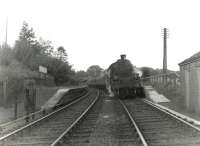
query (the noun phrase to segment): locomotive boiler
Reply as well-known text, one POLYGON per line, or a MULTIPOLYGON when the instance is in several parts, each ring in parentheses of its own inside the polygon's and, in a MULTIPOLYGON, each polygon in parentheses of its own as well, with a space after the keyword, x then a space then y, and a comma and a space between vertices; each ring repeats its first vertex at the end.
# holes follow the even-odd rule
POLYGON ((133 66, 130 61, 126 59, 126 55, 124 54, 122 54, 120 59, 110 65, 107 71, 107 88, 111 90, 114 95, 119 97, 119 98, 123 99, 127 97, 143 97, 145 96, 144 91, 144 89, 141 84, 141 79, 138 72, 137 73, 136 67, 133 66))

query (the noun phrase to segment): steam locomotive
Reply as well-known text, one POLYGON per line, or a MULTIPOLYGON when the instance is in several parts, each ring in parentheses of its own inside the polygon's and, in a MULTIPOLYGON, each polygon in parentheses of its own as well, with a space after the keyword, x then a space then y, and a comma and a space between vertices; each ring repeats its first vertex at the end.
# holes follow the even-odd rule
POLYGON ((127 97, 135 97, 133 96, 141 97, 145 97, 144 90, 144 89, 141 84, 141 80, 139 74, 136 69, 136 67, 133 67, 133 66, 130 61, 126 59, 126 55, 122 53, 121 57, 122 58, 116 61, 116 62, 111 64, 107 70, 107 79, 106 83, 107 88, 111 90, 111 91, 114 95, 119 97, 119 98, 123 99, 127 97))

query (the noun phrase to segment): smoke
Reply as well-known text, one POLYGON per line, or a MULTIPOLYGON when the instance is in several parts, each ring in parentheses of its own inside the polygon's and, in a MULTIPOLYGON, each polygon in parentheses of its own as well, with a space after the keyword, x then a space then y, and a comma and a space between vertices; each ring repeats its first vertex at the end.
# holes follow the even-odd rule
POLYGON ((111 89, 111 86, 110 83, 107 87, 108 92, 110 97, 113 97, 114 95, 114 94, 111 89))
POLYGON ((141 69, 138 68, 134 68, 134 71, 139 74, 140 78, 142 76, 142 72, 141 69))
POLYGON ((107 91, 108 89, 109 96, 112 97, 114 96, 114 94, 111 89, 111 86, 109 82, 110 74, 110 70, 107 70, 106 73, 106 82, 105 80, 107 91))

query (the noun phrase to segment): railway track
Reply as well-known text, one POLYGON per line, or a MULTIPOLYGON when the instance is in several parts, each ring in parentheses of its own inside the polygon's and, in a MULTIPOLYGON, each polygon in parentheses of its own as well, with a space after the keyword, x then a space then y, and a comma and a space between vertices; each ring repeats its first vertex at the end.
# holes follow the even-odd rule
POLYGON ((129 145, 134 146, 147 145, 143 137, 124 104, 115 98, 109 98, 102 95, 98 101, 84 114, 80 117, 78 121, 74 122, 73 126, 66 130, 64 134, 57 139, 51 146, 60 146, 64 145, 73 146, 89 146, 87 145, 104 146, 111 145, 124 146, 129 145))
MULTIPOLYGON (((26 115, 19 118, 15 120, 7 122, 8 123, 0 124, 0 137, 2 137, 7 134, 10 133, 15 130, 19 129, 21 127, 25 126, 27 124, 26 120, 27 116, 30 117, 34 116, 34 119, 29 119, 31 123, 32 120, 32 122, 41 118, 46 114, 50 113, 52 109, 49 108, 49 111, 45 111, 45 108, 41 108, 40 110, 30 114, 31 115, 26 115)), ((79 98, 83 97, 88 94, 88 90, 87 89, 81 93, 75 91, 70 93, 70 98, 69 95, 65 95, 63 98, 65 99, 63 101, 63 99, 56 105, 55 105, 54 109, 57 109, 62 106, 65 105, 72 103, 72 102, 77 100, 77 102, 79 98)))
POLYGON ((100 92, 99 97, 94 91, 87 96, 78 101, 60 109, 30 124, 0 138, 0 145, 7 145, 11 146, 24 145, 33 145, 42 146, 46 145, 57 146, 67 145, 76 146, 80 145, 83 146, 93 145, 98 146, 110 145, 125 146, 129 145, 134 146, 149 146, 174 145, 196 146, 200 145, 200 129, 156 107, 151 103, 140 99, 122 100, 118 100, 117 98, 105 96, 104 92, 100 92))
POLYGON ((72 125, 75 120, 89 107, 93 104, 95 103, 98 98, 97 92, 94 92, 94 91, 85 96, 81 98, 49 114, 31 123, 12 132, 2 137, 0 137, 0 145, 18 146, 25 145, 35 145, 39 146, 50 145, 56 141, 59 136, 62 135, 65 130, 72 125))
POLYGON ((133 101, 128 100, 124 100, 123 102, 127 108, 134 120, 142 134, 147 144, 147 145, 154 146, 160 146, 164 145, 171 146, 169 145, 176 146, 199 146, 200 144, 200 129, 186 122, 181 119, 178 118, 173 115, 162 110, 153 105, 152 103, 138 99, 134 99, 133 101))
POLYGON ((59 136, 55 142, 51 144, 51 146, 55 146, 70 145, 74 146, 75 145, 88 145, 89 141, 90 134, 92 133, 96 125, 96 123, 99 113, 101 109, 102 104, 102 100, 101 95, 100 97, 96 102, 92 104, 76 119, 70 127, 65 130, 62 135, 59 136))

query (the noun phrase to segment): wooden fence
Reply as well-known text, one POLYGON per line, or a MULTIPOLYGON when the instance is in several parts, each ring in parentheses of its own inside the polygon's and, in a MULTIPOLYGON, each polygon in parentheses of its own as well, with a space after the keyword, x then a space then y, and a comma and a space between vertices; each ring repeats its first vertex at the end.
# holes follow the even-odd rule
POLYGON ((175 88, 180 87, 180 78, 179 74, 175 73, 169 73, 167 74, 161 74, 148 77, 144 78, 142 78, 142 83, 145 85, 160 86, 165 86, 167 88, 175 88))
POLYGON ((172 100, 173 99, 181 99, 183 95, 182 96, 181 89, 181 85, 180 78, 179 74, 175 73, 169 73, 167 74, 161 74, 153 76, 148 77, 146 78, 142 78, 142 81, 143 85, 150 85, 159 93, 164 95, 172 100))

